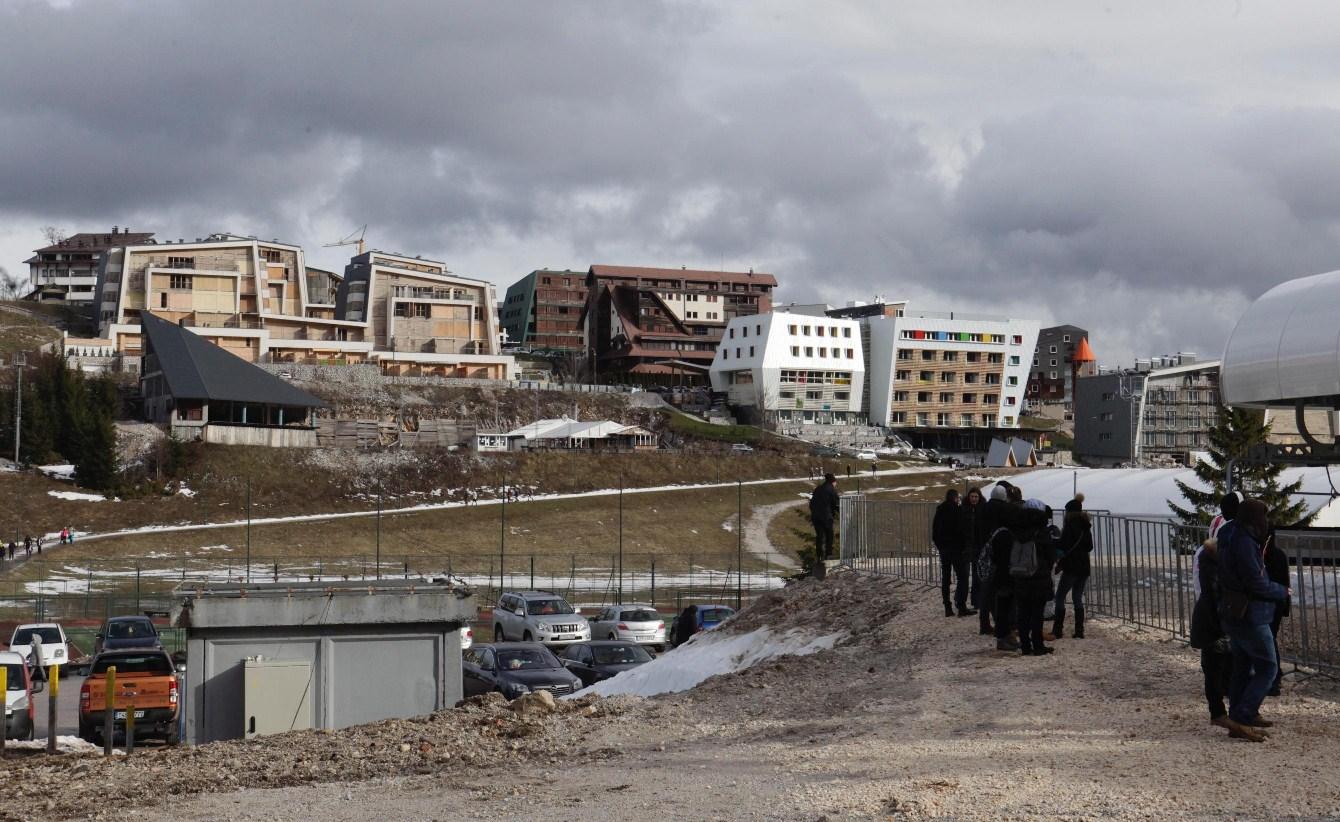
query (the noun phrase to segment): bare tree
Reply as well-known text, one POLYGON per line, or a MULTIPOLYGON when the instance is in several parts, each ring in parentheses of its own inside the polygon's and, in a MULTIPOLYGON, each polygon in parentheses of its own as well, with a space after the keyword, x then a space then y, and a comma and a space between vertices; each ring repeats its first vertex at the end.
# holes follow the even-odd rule
POLYGON ((16 274, 11 274, 2 266, 0 266, 0 299, 11 300, 21 297, 24 283, 23 278, 16 274))
POLYGON ((65 240, 68 236, 64 229, 51 225, 42 227, 41 232, 43 236, 47 241, 49 245, 55 245, 65 240))

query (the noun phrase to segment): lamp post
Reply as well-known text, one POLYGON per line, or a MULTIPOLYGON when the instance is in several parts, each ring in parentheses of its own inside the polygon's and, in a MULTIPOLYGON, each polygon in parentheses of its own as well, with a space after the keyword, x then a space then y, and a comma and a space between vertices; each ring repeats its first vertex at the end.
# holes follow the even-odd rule
POLYGON ((616 604, 623 604, 623 476, 620 472, 618 500, 618 582, 616 604))
POLYGON ((23 369, 26 365, 26 356, 24 352, 19 352, 14 355, 13 363, 15 367, 18 382, 17 383, 15 413, 15 430, 14 461, 16 468, 20 463, 21 420, 22 404, 22 377, 23 369))

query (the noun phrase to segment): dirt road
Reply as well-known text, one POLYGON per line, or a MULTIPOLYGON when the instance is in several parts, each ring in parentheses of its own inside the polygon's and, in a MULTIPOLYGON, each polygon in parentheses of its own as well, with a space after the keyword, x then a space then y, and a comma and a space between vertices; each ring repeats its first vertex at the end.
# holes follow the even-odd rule
MULTIPOLYGON (((711 679, 689 692, 624 704, 606 721, 559 718, 545 734, 513 740, 505 758, 488 752, 414 772, 402 770, 355 781, 164 798, 136 815, 146 820, 295 820, 580 818, 588 821, 636 818, 786 820, 918 818, 979 819, 1110 819, 1333 818, 1340 814, 1340 690, 1327 681, 1286 679, 1285 696, 1268 702, 1264 712, 1279 723, 1266 744, 1231 741, 1207 723, 1195 654, 1179 644, 1094 619, 1086 640, 1060 640, 1055 656, 1038 658, 1001 653, 976 632, 976 619, 943 618, 937 594, 839 572, 827 582, 774 602, 775 613, 791 625, 814 623, 816 635, 840 625, 852 631, 852 642, 805 657, 774 659, 743 672, 711 679)), ((221 761, 203 750, 139 764, 155 785, 202 760, 221 761)), ((349 746, 335 737, 316 737, 323 742, 300 756, 303 768, 349 746)), ((196 774, 184 792, 221 789, 213 770, 196 774)), ((17 774, 14 784, 41 787, 42 774, 17 774)), ((114 776, 99 766, 83 777, 102 783, 114 776)))

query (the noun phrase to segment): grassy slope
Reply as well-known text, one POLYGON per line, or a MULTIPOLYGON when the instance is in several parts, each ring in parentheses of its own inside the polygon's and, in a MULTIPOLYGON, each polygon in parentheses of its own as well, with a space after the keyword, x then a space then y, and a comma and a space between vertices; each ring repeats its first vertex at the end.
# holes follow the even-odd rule
POLYGON ((14 353, 20 351, 33 351, 45 344, 60 339, 62 332, 51 324, 52 317, 29 304, 4 301, 0 303, 0 355, 7 359, 14 353))

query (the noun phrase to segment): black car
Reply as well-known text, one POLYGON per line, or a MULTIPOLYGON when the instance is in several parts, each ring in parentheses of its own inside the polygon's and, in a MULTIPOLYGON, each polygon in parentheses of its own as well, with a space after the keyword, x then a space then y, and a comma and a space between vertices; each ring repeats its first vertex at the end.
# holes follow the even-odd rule
POLYGON ((542 644, 531 642, 506 642, 476 645, 464 651, 462 661, 464 695, 468 697, 494 691, 500 692, 509 700, 534 691, 545 690, 558 697, 582 688, 582 680, 567 670, 554 654, 542 644))
POLYGON ((587 686, 652 661, 651 655, 638 643, 619 641, 593 641, 569 646, 562 653, 563 664, 587 686))

